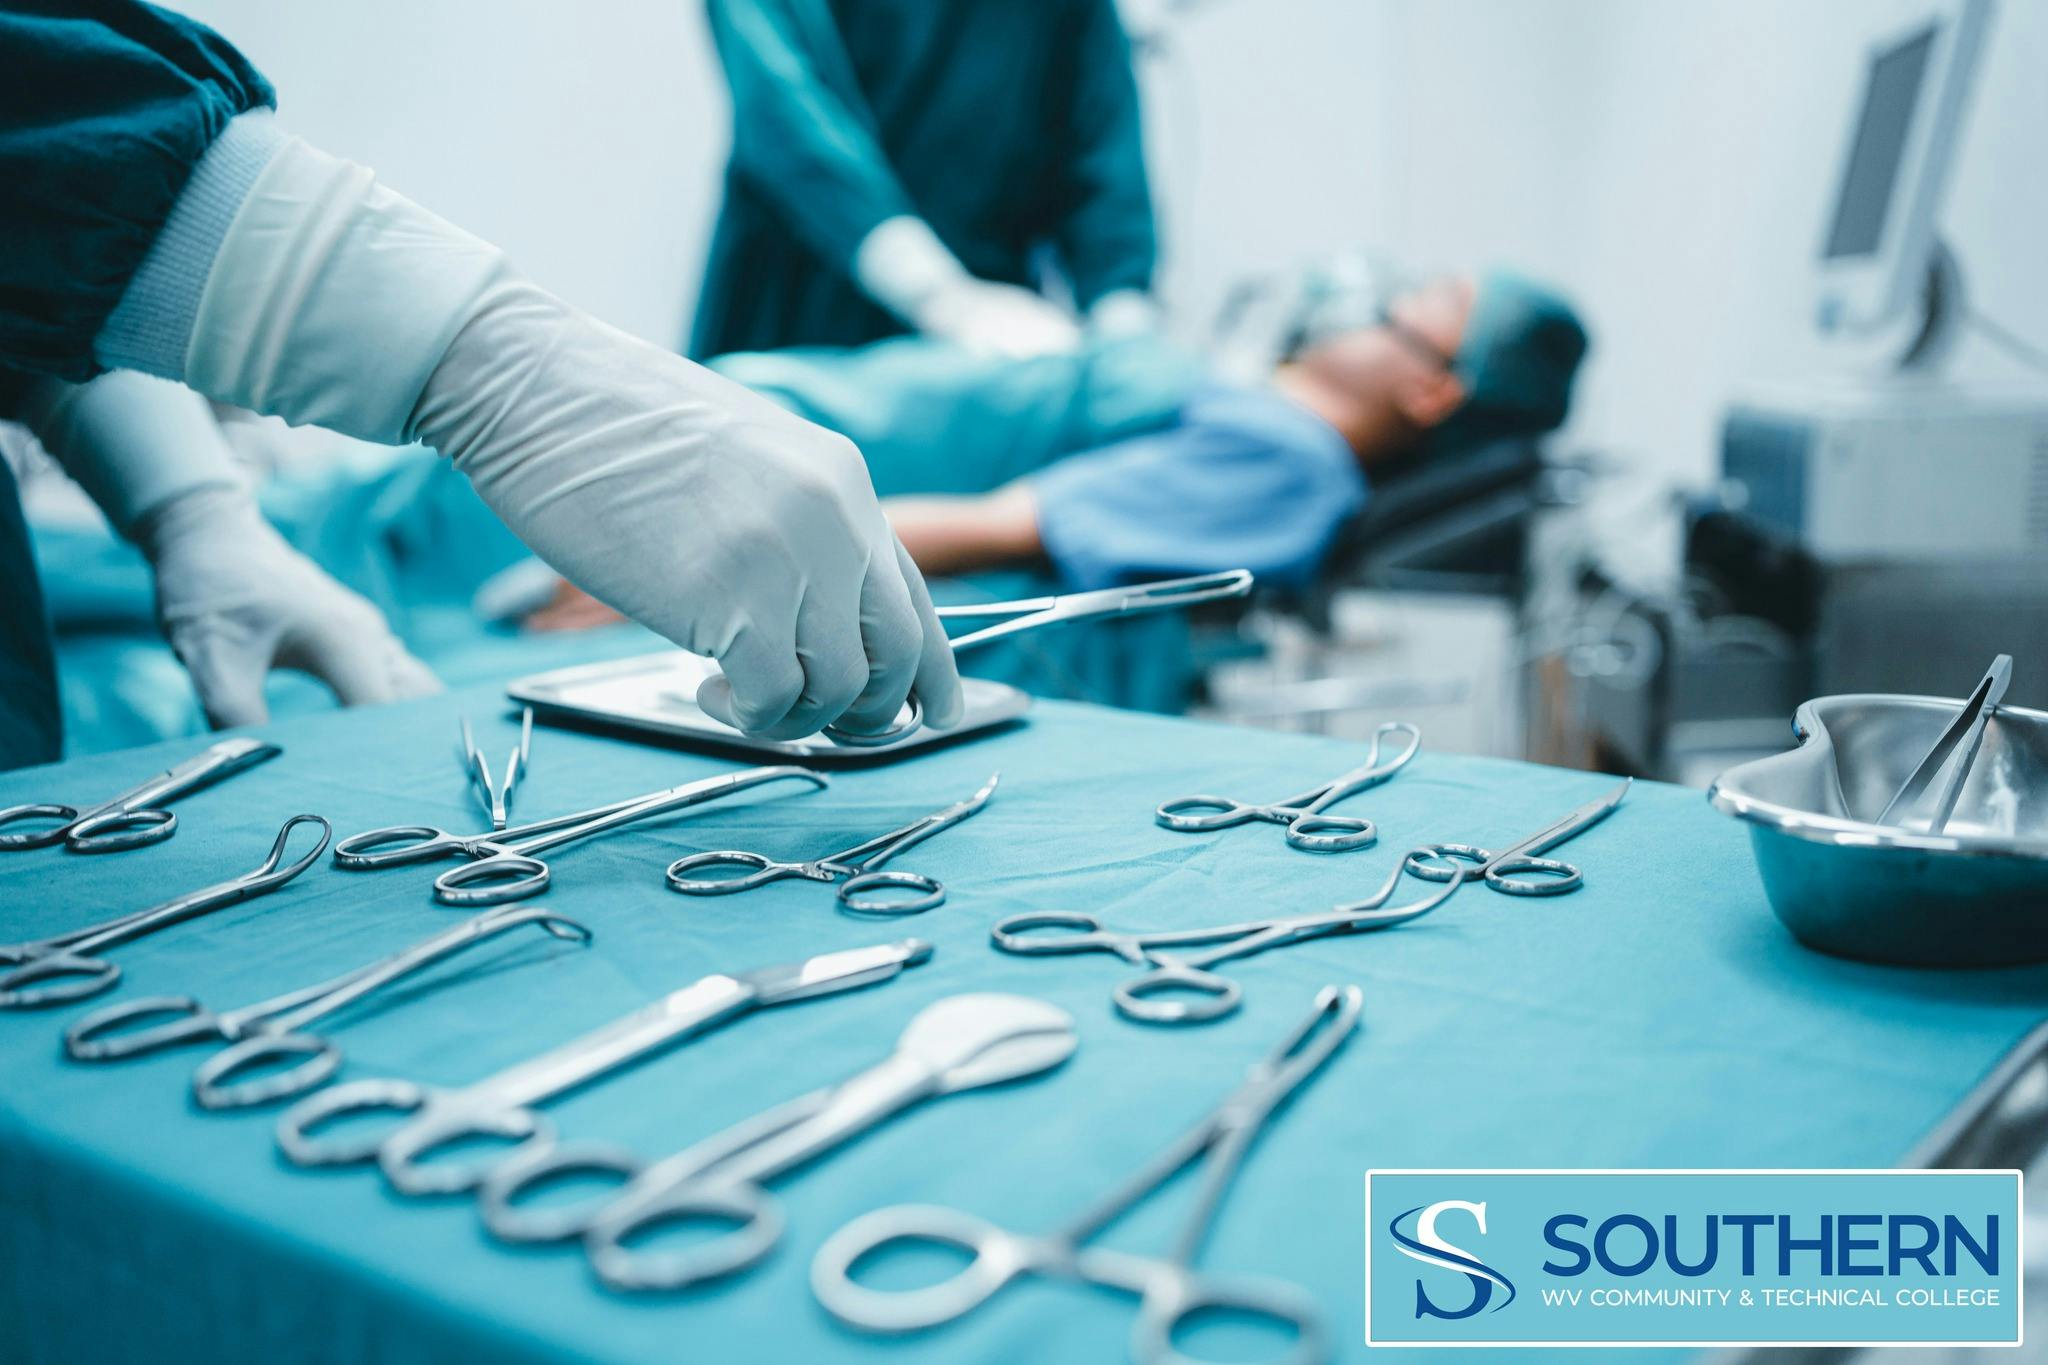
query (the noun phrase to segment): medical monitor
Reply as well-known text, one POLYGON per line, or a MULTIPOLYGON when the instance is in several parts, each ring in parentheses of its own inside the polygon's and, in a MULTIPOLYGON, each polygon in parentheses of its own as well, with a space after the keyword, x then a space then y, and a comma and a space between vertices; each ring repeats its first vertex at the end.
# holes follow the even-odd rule
POLYGON ((1821 241, 1819 322, 1823 331, 1870 329, 1894 320, 1917 307, 1939 250, 1938 219, 1993 0, 1918 0, 1911 21, 1882 35, 1870 48, 1838 184, 1821 241))

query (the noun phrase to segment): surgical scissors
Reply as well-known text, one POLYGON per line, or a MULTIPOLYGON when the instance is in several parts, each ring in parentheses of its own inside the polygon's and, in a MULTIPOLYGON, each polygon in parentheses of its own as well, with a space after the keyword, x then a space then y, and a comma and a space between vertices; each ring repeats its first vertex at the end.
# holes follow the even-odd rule
POLYGON ((0 946, 0 963, 21 964, 0 976, 0 1008, 37 1007, 88 998, 113 986, 122 975, 119 965, 92 954, 231 904, 262 896, 292 881, 324 853, 332 832, 327 821, 317 815, 303 814, 291 817, 280 829, 267 858, 254 869, 234 878, 196 890, 157 905, 47 939, 0 946), (291 864, 281 865, 292 831, 301 824, 316 824, 321 832, 316 846, 291 864))
POLYGON ((477 747, 470 721, 465 716, 460 722, 464 764, 473 787, 494 831, 503 831, 507 826, 513 793, 522 781, 528 767, 533 717, 533 710, 529 706, 522 711, 519 741, 509 756, 501 782, 493 776, 489 762, 477 747))
POLYGON ((1327 1359, 1328 1348, 1315 1302, 1299 1288, 1279 1281, 1210 1278, 1192 1268, 1225 1196, 1260 1133, 1290 1096, 1318 1073, 1356 1028, 1362 1008, 1362 991, 1356 985, 1322 987, 1307 1018, 1215 1109, 1138 1171, 1126 1184, 1050 1235, 1017 1234, 959 1210, 933 1205, 903 1205, 872 1211, 849 1222, 823 1242, 810 1267, 813 1293, 829 1313, 849 1326, 873 1332, 900 1333, 928 1329, 959 1319, 1026 1274, 1123 1290, 1141 1301, 1131 1337, 1132 1355, 1141 1362, 1185 1361, 1172 1342, 1177 1327, 1204 1312, 1220 1311, 1265 1320, 1293 1334, 1287 1361, 1310 1362, 1327 1359), (1163 1260, 1089 1245, 1090 1241, 1198 1159, 1203 1162, 1202 1184, 1191 1215, 1163 1260), (854 1280, 853 1267, 888 1246, 917 1243, 965 1252, 973 1259, 956 1274, 936 1284, 904 1290, 876 1289, 854 1280))
POLYGON ((1255 821, 1264 821, 1286 825, 1285 842, 1292 848, 1315 852, 1343 851, 1368 846, 1377 841, 1377 828, 1370 819, 1323 814, 1330 805, 1358 792, 1390 780, 1417 755, 1422 740, 1418 727, 1405 722, 1388 722, 1378 727, 1365 763, 1318 786, 1270 804, 1253 804, 1226 797, 1203 794, 1175 798, 1160 805, 1154 814, 1158 825, 1180 832, 1208 832, 1255 821), (1395 758, 1382 762, 1381 749, 1388 735, 1405 734, 1409 741, 1395 758))
POLYGON ((464 837, 432 826, 391 826, 350 836, 335 843, 335 865, 352 870, 367 870, 457 856, 476 860, 441 873, 432 884, 436 900, 449 905, 493 905, 537 895, 550 884, 550 866, 534 855, 633 822, 714 800, 778 779, 798 779, 819 788, 829 785, 826 778, 801 767, 783 765, 751 768, 527 825, 464 837))
POLYGON ((944 885, 929 876, 912 872, 879 870, 891 858, 975 814, 989 801, 1001 778, 997 772, 973 795, 857 845, 809 862, 779 862, 759 853, 742 850, 723 850, 687 855, 668 866, 665 880, 673 890, 690 895, 722 895, 748 890, 790 877, 838 883, 837 898, 850 911, 881 915, 906 915, 935 908, 945 901, 944 885), (862 893, 884 887, 907 888, 922 894, 909 898, 862 897, 862 893), (752 870, 732 877, 700 877, 687 874, 712 867, 738 867, 752 870))
POLYGON ((1209 969, 1223 962, 1313 938, 1391 928, 1429 914, 1457 891, 1456 879, 1423 900, 1389 909, 1383 908, 1404 875, 1398 866, 1374 896, 1323 912, 1195 929, 1132 933, 1105 930, 1095 916, 1072 912, 1029 912, 1002 919, 991 930, 991 940, 998 950, 1017 955, 1054 955, 1103 950, 1147 971, 1115 988, 1112 999, 1118 1012, 1135 1021, 1158 1024, 1209 1022, 1234 1012, 1242 1001, 1240 985, 1209 969), (1168 948, 1196 948, 1214 945, 1186 955, 1159 951, 1168 948))
POLYGON ((157 996, 106 1006, 74 1022, 65 1033, 66 1054, 80 1062, 123 1060, 194 1042, 218 1041, 226 1045, 197 1069, 192 1080, 193 1099, 204 1109, 219 1110, 256 1106, 316 1089, 339 1069, 344 1054, 330 1039, 302 1031, 308 1026, 387 985, 421 971, 469 947, 531 923, 557 938, 586 944, 593 935, 582 923, 537 907, 490 909, 403 951, 318 984, 236 1009, 213 1012, 189 996, 157 996), (236 1084, 230 1078, 238 1073, 294 1059, 304 1058, 285 1070, 265 1070, 236 1084))
MULTIPOLYGON (((999 616, 1010 618, 951 639, 950 644, 956 654, 1008 636, 1052 624, 1106 616, 1138 614, 1245 596, 1254 584, 1250 570, 1235 570, 1105 589, 989 603, 952 605, 935 608, 940 620, 971 619, 999 616)), ((828 725, 822 733, 845 747, 876 747, 891 743, 921 727, 923 706, 913 692, 892 728, 870 733, 828 725)))
POLYGON ((702 1034, 751 1011, 882 982, 930 958, 931 944, 915 939, 826 954, 748 972, 710 974, 606 1026, 463 1089, 441 1090, 400 1080, 359 1080, 310 1094, 280 1116, 276 1137, 283 1155, 299 1166, 353 1165, 375 1160, 390 1186, 405 1195, 456 1194, 474 1189, 511 1155, 553 1141, 552 1125, 534 1107, 681 1041, 702 1034), (380 1112, 410 1116, 387 1133, 317 1136, 312 1130, 335 1119, 380 1112), (468 1138, 500 1138, 516 1146, 480 1160, 429 1159, 468 1138))
POLYGON ((215 743, 193 757, 96 806, 84 809, 57 803, 19 805, 0 809, 0 827, 35 820, 54 820, 57 824, 32 830, 0 833, 0 852, 39 848, 61 843, 75 853, 117 852, 160 842, 176 832, 177 815, 159 805, 233 775, 283 752, 277 745, 242 736, 215 743))
POLYGON ((1404 859, 1405 870, 1422 879, 1456 884, 1468 879, 1479 880, 1495 891, 1518 896, 1547 896, 1574 891, 1584 883, 1581 871, 1575 864, 1538 856, 1578 836, 1610 815, 1624 800, 1634 779, 1624 779, 1617 787, 1505 849, 1494 852, 1468 844, 1444 843, 1425 845, 1411 851, 1404 859))
POLYGON ((643 1164, 626 1151, 599 1144, 573 1144, 530 1152, 496 1174, 478 1194, 485 1225, 501 1239, 518 1242, 583 1240, 585 1253, 602 1281, 613 1289, 675 1291, 743 1270, 763 1260, 783 1235, 784 1217, 762 1185, 924 1101, 1041 1074, 1070 1058, 1078 1043, 1070 1015, 1046 1002, 1014 995, 974 994, 944 998, 916 1014, 889 1057, 853 1077, 771 1109, 656 1163, 643 1164), (613 1195, 567 1208, 526 1208, 517 1202, 526 1192, 576 1176, 615 1176, 625 1181, 613 1195), (628 1244, 662 1225, 708 1220, 731 1225, 716 1239, 675 1252, 628 1244))

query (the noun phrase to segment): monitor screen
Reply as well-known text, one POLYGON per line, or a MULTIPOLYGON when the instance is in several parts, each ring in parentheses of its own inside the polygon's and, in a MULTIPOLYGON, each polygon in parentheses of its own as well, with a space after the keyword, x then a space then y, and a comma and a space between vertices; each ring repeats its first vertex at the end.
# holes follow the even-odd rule
POLYGON ((1907 136, 1938 30, 1932 26, 1875 57, 1869 71, 1861 113, 1823 254, 1827 260, 1868 255, 1879 249, 1900 168, 1907 136))

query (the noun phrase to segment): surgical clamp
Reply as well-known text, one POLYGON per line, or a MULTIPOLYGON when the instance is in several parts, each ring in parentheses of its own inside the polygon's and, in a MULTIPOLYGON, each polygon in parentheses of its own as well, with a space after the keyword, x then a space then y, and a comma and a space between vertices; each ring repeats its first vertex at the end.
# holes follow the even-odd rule
POLYGON ((673 890, 690 895, 723 895, 749 890, 787 877, 838 883, 837 898, 847 910, 874 915, 901 915, 923 912, 943 904, 946 892, 940 881, 915 872, 880 870, 885 861, 977 813, 989 801, 1001 777, 997 772, 972 796, 930 813, 906 825, 810 862, 780 862, 760 853, 743 850, 723 850, 687 855, 668 866, 665 880, 673 890), (714 867, 737 867, 751 870, 733 877, 701 877, 688 874, 714 867), (862 895, 885 887, 907 888, 920 894, 913 897, 893 898, 862 895))
POLYGON ((53 820, 60 823, 34 830, 0 833, 0 852, 39 848, 61 843, 76 853, 116 852, 160 842, 176 832, 177 816, 159 804, 219 781, 281 754, 280 747, 245 736, 216 742, 197 755, 96 806, 84 809, 57 803, 19 805, 0 809, 0 827, 36 820, 53 820))
POLYGON ((472 725, 466 717, 461 720, 460 727, 464 764, 472 786, 494 831, 502 831, 507 827, 513 794, 523 779, 529 764, 533 711, 529 706, 522 711, 519 741, 508 757, 502 780, 495 778, 488 761, 476 745, 472 725))
POLYGON ((480 1210, 488 1228, 503 1240, 525 1242, 582 1239, 586 1256, 603 1282, 617 1290, 675 1291, 744 1270, 767 1256, 784 1232, 784 1216, 762 1185, 927 1100, 1038 1075, 1063 1063, 1078 1046, 1071 1016, 1046 1002, 1013 995, 971 994, 944 999, 917 1013, 889 1057, 847 1080, 770 1109, 661 1161, 644 1165, 626 1151, 595 1143, 535 1150, 499 1172, 479 1193, 480 1210), (520 1195, 569 1176, 615 1175, 625 1182, 612 1196, 569 1208, 521 1208, 520 1195), (630 1244, 641 1234, 665 1225, 702 1220, 731 1224, 723 1235, 685 1250, 661 1251, 630 1244))
POLYGON ((1493 890, 1516 896, 1546 896, 1576 891, 1584 882, 1577 865, 1538 856, 1578 836, 1610 815, 1624 800, 1634 779, 1624 779, 1615 789, 1575 809, 1539 831, 1496 853, 1469 844, 1443 843, 1422 846, 1408 853, 1403 863, 1407 872, 1426 880, 1459 883, 1470 878, 1480 881, 1493 890))
POLYGON ((1120 1290, 1140 1299, 1130 1342, 1134 1359, 1159 1365, 1187 1360, 1174 1346, 1175 1329, 1204 1312, 1224 1312, 1269 1321, 1295 1337, 1286 1359, 1301 1365, 1327 1359, 1329 1348, 1314 1301, 1297 1287, 1276 1281, 1211 1279, 1192 1268, 1223 1200, 1259 1134, 1294 1092, 1316 1075, 1355 1029, 1363 1006, 1358 986, 1326 986, 1317 994, 1312 1012, 1270 1056, 1252 1067, 1240 1087, 1118 1189, 1051 1234, 1019 1235, 960 1210, 934 1205, 905 1205, 876 1210, 852 1220, 822 1243, 810 1267, 813 1293, 830 1314, 849 1326, 877 1333, 902 1333, 933 1328, 971 1313, 1012 1282, 1029 1274, 1120 1290), (1189 1219, 1163 1260, 1087 1244, 1198 1159, 1203 1162, 1201 1188, 1189 1219), (876 1289, 853 1279, 854 1266, 889 1246, 929 1245, 964 1252, 972 1258, 957 1274, 936 1284, 904 1290, 876 1289))
POLYGON ((618 1020, 465 1088, 447 1091, 400 1080, 359 1080, 314 1093, 287 1110, 279 1120, 276 1139, 285 1157, 300 1167, 375 1163, 394 1190, 413 1196, 460 1193, 474 1189, 510 1156, 552 1140, 552 1125, 534 1108, 636 1060, 713 1029, 751 1011, 882 982, 930 958, 931 946, 918 939, 826 954, 748 972, 710 974, 618 1020), (318 1136, 311 1129, 339 1118, 377 1112, 410 1115, 388 1133, 318 1136), (472 1137, 496 1137, 517 1145, 491 1159, 429 1161, 431 1156, 472 1137))
POLYGON ((796 779, 820 788, 828 785, 826 778, 801 767, 783 765, 749 769, 522 826, 464 837, 432 826, 399 826, 367 831, 336 842, 334 860, 339 868, 365 870, 458 856, 475 860, 440 874, 433 883, 434 898, 449 905, 493 905, 532 896, 546 889, 551 879, 549 865, 533 855, 637 821, 715 800, 775 780, 796 779))
POLYGON ((1398 866, 1374 896, 1323 912, 1195 929, 1129 933, 1106 930, 1095 916, 1071 912, 1028 912, 1000 920, 991 931, 992 942, 1000 951, 1020 955, 1056 955, 1093 951, 1109 952, 1146 971, 1116 987, 1112 996, 1117 1011, 1132 1020, 1160 1025, 1207 1022, 1233 1013, 1242 1001, 1240 985, 1210 969, 1223 962, 1309 939, 1390 928, 1428 915, 1458 890, 1456 878, 1420 902, 1382 909, 1403 877, 1398 866), (1213 945, 1187 954, 1160 951, 1169 948, 1193 949, 1213 945))
POLYGON ((87 998, 112 987, 122 976, 119 965, 92 954, 223 907, 265 895, 292 881, 324 853, 332 832, 326 820, 313 814, 294 815, 281 828, 266 859, 252 871, 147 908, 47 939, 0 946, 0 963, 20 964, 0 976, 0 1008, 39 1007, 87 998), (281 864, 293 829, 302 824, 317 825, 321 834, 314 848, 289 865, 281 864))
MULTIPOLYGON (((1107 616, 1139 614, 1246 596, 1253 584, 1253 574, 1248 570, 1235 570, 1092 591, 989 603, 944 606, 935 609, 940 620, 1004 617, 1010 618, 949 640, 956 654, 1011 635, 1052 624, 1107 616)), ((914 693, 906 700, 906 711, 890 728, 875 733, 852 731, 834 724, 823 729, 826 737, 845 747, 876 747, 889 744, 918 729, 922 723, 922 705, 914 693)))
POLYGON ((1336 852, 1368 846, 1377 841, 1377 829, 1370 819, 1324 814, 1329 806, 1353 794, 1390 780, 1416 756, 1421 742, 1420 729, 1403 721, 1379 725, 1368 756, 1363 764, 1316 787, 1270 804, 1253 804, 1226 797, 1203 794, 1176 798, 1160 805, 1154 814, 1158 825, 1180 832, 1210 832, 1258 820, 1286 825, 1285 842, 1292 848, 1315 852, 1336 852), (1397 756, 1383 763, 1380 751, 1387 735, 1404 733, 1409 741, 1397 756))
POLYGON ((194 1100, 208 1110, 250 1107, 305 1093, 325 1083, 340 1067, 344 1054, 330 1039, 303 1031, 311 1024, 388 985, 419 972, 467 948, 531 923, 557 938, 587 944, 592 934, 582 923, 537 907, 500 908, 485 911, 403 951, 318 984, 236 1009, 214 1012, 187 996, 156 996, 107 1006, 75 1021, 65 1033, 66 1054, 81 1062, 123 1060, 194 1042, 218 1041, 226 1045, 199 1067, 191 1080, 194 1100), (304 1059, 284 1070, 261 1069, 294 1058, 304 1059), (229 1078, 251 1068, 260 1073, 238 1083, 229 1078))

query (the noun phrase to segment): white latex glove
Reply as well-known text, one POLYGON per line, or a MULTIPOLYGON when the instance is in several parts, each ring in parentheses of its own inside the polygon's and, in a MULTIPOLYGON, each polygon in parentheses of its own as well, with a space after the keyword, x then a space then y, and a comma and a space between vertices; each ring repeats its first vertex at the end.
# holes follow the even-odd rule
POLYGON ((864 291, 923 333, 953 342, 977 354, 1018 358, 1073 350, 1081 341, 1080 328, 1065 312, 1034 292, 1020 287, 978 279, 968 272, 921 219, 905 216, 884 221, 869 233, 855 253, 854 274, 864 291))
POLYGON ((839 721, 856 729, 884 729, 914 685, 932 725, 956 724, 963 705, 950 649, 919 575, 887 527, 858 451, 847 441, 696 365, 593 320, 518 277, 494 249, 376 184, 370 173, 291 140, 269 161, 222 241, 198 308, 185 362, 193 386, 237 404, 384 442, 422 439, 453 459, 501 519, 569 580, 688 650, 720 660, 727 677, 706 684, 698 701, 712 716, 752 733, 793 738, 839 721))
POLYGON ((439 680, 394 637, 380 611, 287 544, 262 516, 249 494, 239 487, 211 486, 181 495, 143 517, 134 536, 155 568, 158 620, 163 633, 190 674, 208 718, 217 727, 257 724, 269 719, 263 684, 273 666, 305 671, 329 686, 343 705, 378 703, 440 692, 439 680))
POLYGON ((264 682, 273 665, 303 669, 328 685, 346 706, 436 693, 441 684, 393 635, 379 610, 292 549, 262 517, 242 482, 225 439, 204 400, 187 388, 148 376, 117 370, 82 386, 43 380, 31 390, 21 416, 40 441, 97 502, 122 534, 137 543, 154 567, 160 627, 192 677, 207 716, 217 727, 266 721, 264 682))
POLYGON ((1119 340, 1151 333, 1158 330, 1160 315, 1158 304, 1148 293, 1135 289, 1117 289, 1103 295, 1088 310, 1088 330, 1091 335, 1108 340, 1119 340))

